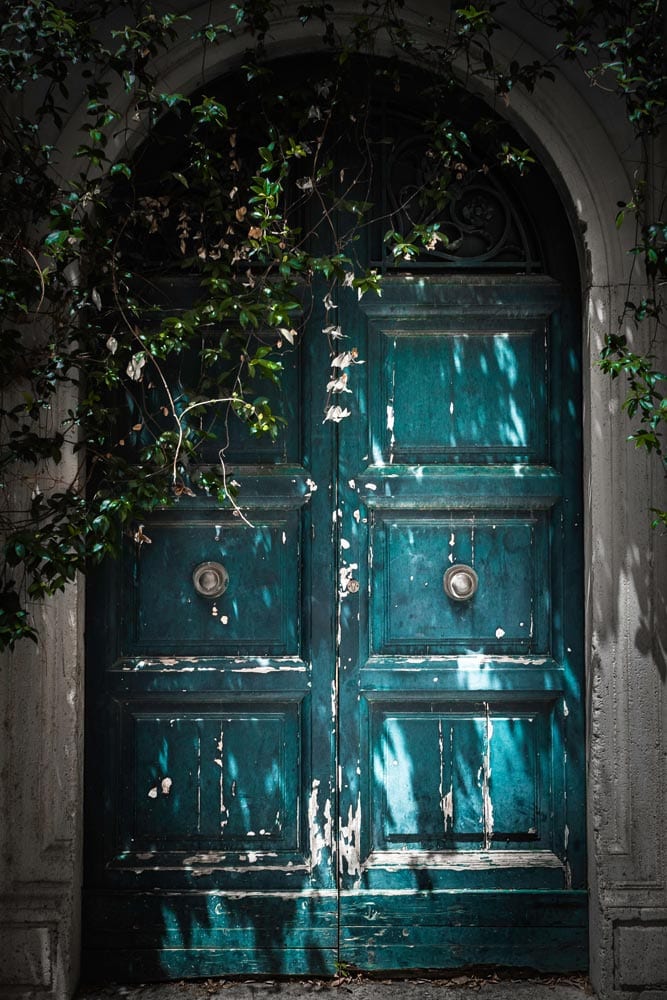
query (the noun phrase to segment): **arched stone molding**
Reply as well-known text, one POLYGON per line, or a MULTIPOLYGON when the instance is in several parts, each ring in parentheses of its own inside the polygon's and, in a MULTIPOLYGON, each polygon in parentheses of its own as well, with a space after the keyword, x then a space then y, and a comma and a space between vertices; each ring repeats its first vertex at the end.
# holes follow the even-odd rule
MULTIPOLYGON (((627 419, 621 411, 623 386, 601 375, 596 365, 607 328, 621 313, 625 299, 641 292, 629 286, 628 234, 613 227, 617 202, 627 196, 632 168, 624 123, 616 130, 595 111, 585 81, 561 74, 555 84, 544 83, 533 96, 514 92, 505 114, 537 152, 559 191, 576 238, 584 299, 583 316, 587 667, 589 868, 590 872, 591 976, 601 996, 622 1000, 667 997, 666 763, 664 734, 667 726, 665 613, 667 565, 665 538, 651 531, 645 509, 667 501, 653 464, 626 444, 627 419)), ((0 809, 17 820, 5 827, 0 844, 0 966, 7 995, 70 998, 77 980, 81 873, 83 612, 82 587, 76 583, 44 613, 44 639, 38 648, 19 648, 0 673, 0 708, 8 737, 0 743, 0 809)), ((187 26, 181 44, 161 61, 164 89, 186 93, 240 65, 244 44, 231 40, 208 50, 202 78, 201 48, 187 39, 187 26)), ((295 56, 320 46, 316 25, 301 27, 286 9, 266 43, 269 53, 295 56)), ((503 49, 512 57, 532 50, 511 7, 503 49)), ((62 134, 63 164, 78 142, 76 115, 62 134)), ((205 9, 181 0, 195 20, 205 9)), ((433 6, 442 17, 442 7, 420 0, 420 11, 433 6)), ((419 25, 417 10, 404 15, 419 25)), ((358 9, 350 2, 349 17, 358 9)))

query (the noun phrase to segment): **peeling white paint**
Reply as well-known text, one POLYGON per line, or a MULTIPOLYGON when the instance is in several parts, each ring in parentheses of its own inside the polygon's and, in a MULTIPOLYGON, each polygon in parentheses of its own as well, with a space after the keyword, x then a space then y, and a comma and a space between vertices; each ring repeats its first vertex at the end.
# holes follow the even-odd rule
POLYGON ((491 778, 491 745, 493 733, 493 727, 488 703, 485 703, 486 721, 486 744, 481 772, 482 778, 482 798, 483 814, 484 848, 488 850, 493 836, 494 818, 490 784, 491 778))
POLYGON ((339 838, 339 870, 341 874, 345 874, 345 865, 347 869, 347 874, 358 877, 361 873, 360 854, 361 804, 361 797, 358 793, 356 809, 350 804, 347 817, 347 824, 341 823, 339 838))
POLYGON ((173 782, 171 778, 167 776, 161 780, 161 790, 163 795, 169 795, 173 782))
POLYGON ((215 744, 221 756, 214 761, 220 766, 219 787, 219 801, 220 829, 223 831, 229 820, 229 809, 226 807, 224 795, 224 782, 223 763, 224 741, 224 732, 221 725, 219 738, 215 744))
POLYGON ((218 864, 224 861, 227 857, 226 853, 220 852, 201 852, 193 855, 185 857, 183 860, 184 865, 190 866, 200 864, 218 864))
POLYGON ((371 491, 376 491, 378 487, 377 486, 376 484, 372 483, 365 483, 365 488, 371 491))
POLYGON ((390 433, 389 454, 389 460, 390 464, 393 464, 394 458, 394 449, 395 443, 394 424, 395 416, 393 404, 387 404, 386 408, 387 422, 387 429, 390 433))
POLYGON ((566 859, 564 866, 564 873, 565 889, 572 889, 572 879, 570 863, 566 859))
POLYGON ((215 541, 220 541, 222 529, 222 525, 216 523, 215 528, 215 541))
POLYGON ((361 518, 360 510, 358 508, 353 511, 353 518, 359 525, 361 518))
MULTIPOLYGON (((566 866, 552 851, 497 851, 491 852, 487 850, 473 851, 429 851, 395 850, 372 854, 364 864, 364 869, 378 869, 393 871, 417 870, 421 868, 455 871, 482 871, 511 868, 556 869, 566 871, 566 866)), ((414 894, 414 889, 392 889, 388 890, 374 889, 373 894, 402 895, 414 894)))
POLYGON ((197 778, 196 782, 197 802, 197 832, 201 833, 201 755, 201 735, 198 735, 196 744, 197 750, 197 778))
POLYGON ((564 717, 568 717, 569 713, 569 709, 567 705, 567 703, 564 698, 563 703, 563 709, 564 717))
MULTIPOLYGON (((439 749, 440 771, 439 792, 441 809, 443 816, 444 830, 445 834, 453 828, 453 784, 451 780, 448 792, 444 794, 444 772, 445 768, 444 745, 444 738, 442 724, 442 720, 438 719, 438 739, 439 749)), ((453 737, 453 728, 450 726, 450 760, 452 759, 453 749, 452 745, 453 737)))
POLYGON ((157 787, 153 787, 149 789, 148 793, 148 797, 152 799, 156 799, 158 796, 158 792, 157 787))
POLYGON ((307 669, 305 665, 301 666, 291 666, 260 665, 251 667, 237 668, 232 668, 230 672, 237 673, 268 674, 282 672, 306 672, 307 669))
POLYGON ((354 479, 350 479, 348 482, 349 487, 353 490, 356 488, 356 482, 354 479))
POLYGON ((321 863, 323 850, 327 847, 327 836, 331 838, 331 808, 330 799, 326 800, 324 808, 324 830, 319 819, 319 791, 320 783, 319 779, 313 779, 308 804, 307 818, 309 841, 309 865, 310 871, 321 863))
POLYGON ((500 639, 506 635, 505 631, 502 627, 498 627, 495 632, 496 639, 500 639))
POLYGON ((454 547, 455 543, 455 535, 453 531, 452 531, 450 535, 449 543, 448 543, 450 547, 454 547))
POLYGON ((346 539, 341 537, 340 541, 340 545, 341 549, 346 550, 350 548, 350 542, 346 539))
POLYGON ((333 822, 331 800, 327 798, 323 809, 324 825, 323 831, 325 846, 331 850, 333 843, 333 822))

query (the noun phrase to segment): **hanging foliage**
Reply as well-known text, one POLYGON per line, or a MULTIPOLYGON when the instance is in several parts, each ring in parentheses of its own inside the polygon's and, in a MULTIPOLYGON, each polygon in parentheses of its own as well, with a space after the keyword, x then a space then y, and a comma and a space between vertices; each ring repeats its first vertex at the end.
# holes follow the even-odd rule
MULTIPOLYGON (((147 2, 29 0, 4 6, 0 55, 3 225, 0 263, 2 400, 2 521, 5 563, 0 590, 0 646, 35 637, 29 603, 63 589, 78 573, 117 551, 123 531, 144 545, 141 516, 186 494, 209 494, 222 504, 237 505, 236 485, 228 473, 227 452, 237 426, 279 441, 286 417, 280 391, 286 361, 297 349, 314 302, 323 303, 332 366, 322 385, 322 420, 334 424, 350 418, 358 353, 335 319, 338 295, 380 294, 384 270, 446 262, 474 253, 475 223, 488 209, 474 187, 500 192, 504 169, 524 174, 535 161, 498 119, 474 110, 469 129, 451 121, 452 93, 461 94, 462 75, 484 77, 503 107, 514 89, 548 85, 558 58, 579 59, 593 82, 621 96, 640 143, 648 144, 663 124, 667 88, 656 46, 664 41, 657 3, 591 4, 583 11, 564 1, 525 11, 546 21, 561 41, 551 63, 501 63, 495 55, 496 4, 462 6, 442 25, 430 23, 427 44, 404 17, 402 0, 363 2, 360 14, 342 21, 332 4, 301 4, 294 17, 319 25, 324 52, 294 72, 269 58, 267 39, 283 5, 265 0, 229 4, 219 22, 200 23, 147 2), (179 45, 195 40, 201 46, 202 86, 195 94, 169 93, 161 82, 161 65, 179 45), (413 88, 417 75, 424 98, 418 138, 389 136, 382 110, 413 88), (412 182, 393 186, 393 203, 383 204, 377 169, 391 143, 428 166, 412 182), (204 86, 211 50, 233 38, 245 45, 244 65, 225 82, 204 86), (379 234, 380 251, 370 267, 360 249, 379 234)), ((626 309, 635 322, 661 329, 667 226, 643 165, 619 218, 632 214, 638 233, 634 256, 645 268, 651 293, 626 309)), ((667 409, 652 356, 634 354, 625 336, 611 329, 601 363, 607 373, 629 376, 628 414, 640 420, 634 441, 663 459, 661 436, 667 409)), ((531 239, 517 227, 501 250, 526 271, 534 265, 531 239)))

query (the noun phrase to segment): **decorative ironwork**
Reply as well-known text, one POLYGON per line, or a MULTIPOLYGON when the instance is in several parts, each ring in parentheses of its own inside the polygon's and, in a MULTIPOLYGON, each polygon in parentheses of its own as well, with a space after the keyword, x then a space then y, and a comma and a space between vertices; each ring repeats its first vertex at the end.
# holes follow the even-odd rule
POLYGON ((495 175, 497 168, 491 168, 479 157, 470 152, 461 162, 444 160, 432 151, 425 136, 410 137, 397 145, 384 163, 384 217, 389 219, 392 230, 407 237, 415 226, 436 225, 442 238, 410 259, 394 259, 387 250, 382 250, 382 266, 401 269, 452 267, 484 268, 521 271, 542 270, 535 244, 510 194, 495 175))

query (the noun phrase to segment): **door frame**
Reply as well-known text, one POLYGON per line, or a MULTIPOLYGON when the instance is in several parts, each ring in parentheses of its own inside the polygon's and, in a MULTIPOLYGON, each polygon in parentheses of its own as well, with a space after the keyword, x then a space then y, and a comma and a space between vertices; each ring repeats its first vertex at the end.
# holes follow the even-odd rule
MULTIPOLYGON (((226 59, 220 59, 214 72, 212 63, 208 74, 212 78, 227 74, 234 69, 239 57, 233 54, 234 42, 228 45, 228 53, 226 59)), ((541 137, 530 136, 535 142, 536 148, 542 148, 544 151, 544 156, 545 162, 541 165, 551 166, 553 170, 549 171, 553 176, 554 171, 550 153, 543 142, 541 137)), ((283 40, 283 44, 278 45, 274 54, 277 58, 283 55, 291 54, 291 42, 283 40)), ((188 85, 184 83, 183 76, 183 65, 173 73, 167 74, 167 77, 177 76, 180 87, 186 86, 185 92, 188 93, 188 85)), ((561 196, 560 211, 564 213, 565 217, 571 217, 572 213, 570 208, 568 212, 568 207, 561 196)), ((579 241, 575 237, 574 241, 581 260, 584 252, 579 241)), ((584 380, 586 376, 586 365, 583 363, 584 359, 582 355, 582 366, 584 370, 584 380)), ((587 706, 583 706, 586 719, 588 718, 587 706)), ((585 397, 586 389, 586 385, 584 382, 582 397, 585 397)), ((584 546, 584 558, 586 558, 586 546, 584 546)), ((554 179, 560 180, 560 176, 558 175, 554 179)), ((563 188, 562 182, 558 187, 563 188)), ((517 123, 513 121, 513 126, 517 123)), ((587 646, 587 640, 584 645, 587 646)), ((586 670, 588 665, 585 665, 586 670)))

